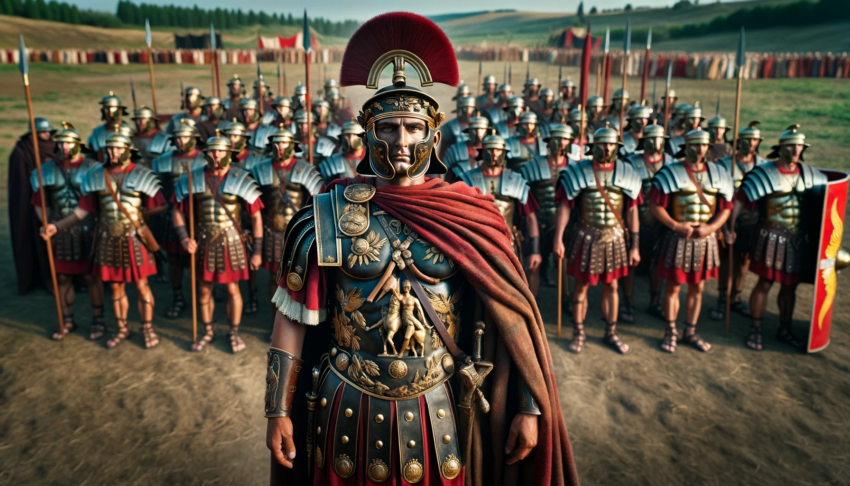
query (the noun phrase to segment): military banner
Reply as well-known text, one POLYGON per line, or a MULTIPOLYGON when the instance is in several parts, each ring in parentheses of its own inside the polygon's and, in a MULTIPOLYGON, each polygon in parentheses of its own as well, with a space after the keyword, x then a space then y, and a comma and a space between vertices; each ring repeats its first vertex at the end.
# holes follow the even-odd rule
POLYGON ((822 170, 827 176, 829 181, 825 191, 821 215, 821 230, 819 235, 817 261, 809 335, 806 350, 810 353, 822 350, 829 344, 833 306, 837 291, 836 264, 841 246, 844 227, 844 216, 847 202, 848 182, 850 174, 834 170, 822 170))

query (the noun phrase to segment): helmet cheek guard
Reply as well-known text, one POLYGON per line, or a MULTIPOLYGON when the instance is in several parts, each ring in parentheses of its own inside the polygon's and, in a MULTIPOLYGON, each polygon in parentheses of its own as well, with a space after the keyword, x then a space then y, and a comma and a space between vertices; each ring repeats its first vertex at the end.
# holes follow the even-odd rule
POLYGON ((366 132, 368 150, 369 154, 370 167, 377 177, 389 180, 394 178, 396 174, 395 170, 389 159, 389 147, 386 142, 378 138, 375 132, 375 126, 366 132))
POLYGON ((428 127, 428 134, 426 138, 417 142, 414 147, 413 151, 414 163, 407 169, 407 174, 410 179, 417 179, 425 175, 430 165, 431 158, 437 156, 433 149, 437 131, 428 127))

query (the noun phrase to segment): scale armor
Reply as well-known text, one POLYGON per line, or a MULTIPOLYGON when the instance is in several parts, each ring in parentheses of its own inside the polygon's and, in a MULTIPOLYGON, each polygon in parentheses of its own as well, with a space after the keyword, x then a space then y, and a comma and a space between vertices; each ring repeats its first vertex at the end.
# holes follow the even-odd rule
MULTIPOLYGON (((225 263, 225 253, 227 253, 233 271, 238 271, 247 268, 247 252, 237 229, 228 215, 228 211, 238 222, 241 214, 241 199, 251 205, 262 193, 248 171, 235 167, 230 168, 218 189, 218 195, 224 206, 217 201, 206 182, 204 165, 192 169, 193 186, 196 235, 198 243, 198 265, 205 265, 208 272, 221 274, 226 272, 225 263)), ((188 175, 183 173, 174 188, 174 195, 177 202, 181 202, 189 194, 188 175)))
MULTIPOLYGON (((75 168, 59 168, 54 160, 44 162, 41 166, 46 198, 47 221, 54 223, 71 214, 78 205, 81 195, 81 185, 87 171, 100 162, 86 158, 75 168)), ((57 260, 68 261, 76 261, 88 259, 92 244, 92 233, 95 221, 94 215, 89 214, 80 224, 73 227, 58 230, 52 239, 54 255, 57 260)), ((30 179, 33 192, 37 192, 39 188, 38 171, 33 169, 30 179)))
POLYGON ((172 150, 154 159, 151 164, 151 168, 157 175, 162 183, 162 192, 169 206, 167 210, 153 216, 149 222, 155 239, 161 244, 180 243, 174 230, 171 207, 171 200, 175 186, 180 177, 185 171, 184 163, 188 163, 192 169, 205 166, 207 163, 203 153, 199 152, 193 159, 178 158, 176 150, 172 150))
POLYGON ((303 207, 309 198, 318 194, 323 186, 323 180, 317 169, 306 162, 301 160, 297 161, 289 170, 275 169, 271 158, 266 158, 251 168, 252 176, 259 186, 264 207, 262 211, 263 227, 263 261, 272 265, 278 264, 282 257, 285 230, 295 213, 303 207))
MULTIPOLYGON (((96 164, 92 166, 85 174, 80 185, 81 195, 94 194, 98 198, 99 204, 98 224, 94 237, 94 267, 131 268, 130 256, 132 252, 136 266, 142 266, 148 262, 143 261, 142 243, 138 236, 134 224, 118 208, 106 186, 107 181, 113 185, 122 205, 134 221, 144 224, 142 216, 142 196, 155 197, 162 188, 161 182, 155 173, 150 169, 137 165, 123 177, 123 185, 118 189, 116 179, 108 174, 103 165, 96 164)), ((147 253, 149 260, 154 259, 151 254, 147 253)))
MULTIPOLYGON (((736 220, 735 230, 737 237, 734 245, 736 250, 742 252, 746 252, 750 250, 752 236, 759 221, 759 213, 757 209, 750 209, 744 205, 741 209, 736 220)), ((740 187, 745 175, 755 167, 768 163, 767 159, 762 158, 759 154, 754 154, 754 163, 745 165, 739 161, 737 161, 734 178, 734 186, 737 191, 740 187)), ((724 170, 731 174, 732 156, 720 158, 717 162, 724 170)))
POLYGON ((336 179, 347 178, 351 178, 355 177, 354 167, 346 160, 342 153, 336 153, 320 162, 317 166, 319 173, 326 184, 336 179))
POLYGON ((539 206, 537 213, 538 224, 541 237, 554 229, 555 216, 557 211, 557 205, 555 204, 556 182, 561 172, 566 169, 566 166, 560 168, 556 171, 551 169, 546 156, 539 156, 526 163, 522 167, 521 173, 528 183, 532 193, 539 206))
POLYGON ((508 228, 512 229, 511 234, 512 243, 516 246, 515 235, 515 230, 519 223, 519 216, 517 210, 518 205, 526 204, 530 190, 529 185, 520 173, 504 168, 500 176, 492 177, 484 176, 482 169, 478 167, 458 174, 461 181, 474 188, 478 188, 483 194, 490 194, 494 196, 496 206, 503 217, 508 228))
MULTIPOLYGON (((97 126, 87 140, 86 146, 94 152, 98 152, 105 147, 106 139, 109 134, 115 132, 114 128, 109 127, 105 124, 97 126)), ((126 128, 127 130, 131 130, 130 126, 125 121, 121 120, 122 128, 126 128)))

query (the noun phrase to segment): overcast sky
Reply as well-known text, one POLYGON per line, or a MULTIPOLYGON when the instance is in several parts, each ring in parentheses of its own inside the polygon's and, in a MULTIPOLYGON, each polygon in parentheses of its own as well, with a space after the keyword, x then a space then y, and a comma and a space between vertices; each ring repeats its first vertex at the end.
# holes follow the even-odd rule
MULTIPOLYGON (((238 2, 231 0, 206 0, 202 2, 195 0, 143 0, 146 4, 170 4, 189 7, 196 5, 209 9, 218 7, 230 9, 237 8, 263 10, 270 14, 275 12, 299 14, 307 7, 309 16, 319 16, 336 20, 350 19, 365 20, 388 10, 392 3, 343 0, 322 0, 314 1, 298 0, 283 2, 276 0, 253 0, 249 2, 238 2)), ((429 0, 420 3, 416 8, 410 10, 423 15, 429 15, 486 10, 507 9, 547 12, 574 12, 580 0, 537 0, 522 2, 515 0, 471 0, 460 2, 453 0, 429 0)), ((589 11, 590 7, 595 6, 599 9, 617 7, 622 8, 627 2, 635 6, 659 6, 672 5, 675 0, 585 0, 585 10, 589 11)), ((117 4, 116 0, 64 0, 83 8, 114 12, 117 4)), ((397 10, 404 10, 407 5, 398 5, 397 10)), ((142 0, 132 0, 141 4, 142 0)))

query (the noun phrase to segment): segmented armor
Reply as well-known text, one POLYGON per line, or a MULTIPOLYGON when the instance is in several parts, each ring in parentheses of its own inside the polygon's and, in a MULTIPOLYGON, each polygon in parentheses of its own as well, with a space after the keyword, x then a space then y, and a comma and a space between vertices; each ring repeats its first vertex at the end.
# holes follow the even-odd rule
POLYGON ((484 194, 489 194, 494 196, 496 206, 503 217, 508 228, 513 230, 511 234, 512 242, 516 246, 515 235, 518 218, 517 206, 526 204, 530 189, 529 185, 521 174, 505 168, 500 175, 495 177, 485 176, 481 168, 478 167, 464 172, 459 175, 460 179, 471 187, 478 188, 484 194))
MULTIPOLYGON (((103 124, 96 127, 88 138, 86 146, 94 152, 98 152, 105 147, 106 137, 115 130, 112 125, 103 124)), ((123 127, 130 128, 128 124, 122 120, 120 123, 123 127)))
POLYGON ((555 168, 551 167, 546 156, 539 156, 522 166, 521 173, 528 183, 532 193, 539 206, 539 210, 536 213, 541 237, 553 230, 557 208, 555 203, 556 183, 561 172, 566 169, 566 165, 555 168))
POLYGON ((204 154, 200 150, 194 158, 181 157, 177 150, 172 150, 154 159, 151 164, 151 168, 158 176, 162 183, 162 193, 169 205, 168 210, 153 216, 150 222, 151 228, 156 239, 167 251, 176 251, 178 242, 173 224, 171 206, 171 199, 177 182, 186 169, 187 165, 193 168, 202 167, 207 164, 204 154))
MULTIPOLYGON (((756 229, 759 219, 759 214, 758 210, 754 208, 742 207, 739 213, 735 223, 736 240, 734 246, 737 251, 746 252, 750 249, 752 236, 756 229)), ((737 161, 734 177, 734 186, 737 191, 740 187, 745 175, 756 167, 769 162, 757 154, 755 154, 753 163, 744 163, 737 161)), ((731 175, 732 156, 726 156, 716 162, 727 171, 731 175)))
POLYGON ((352 165, 344 156, 342 153, 336 153, 320 162, 317 166, 318 170, 322 178, 326 184, 335 179, 346 178, 351 178, 355 176, 354 168, 352 165))

